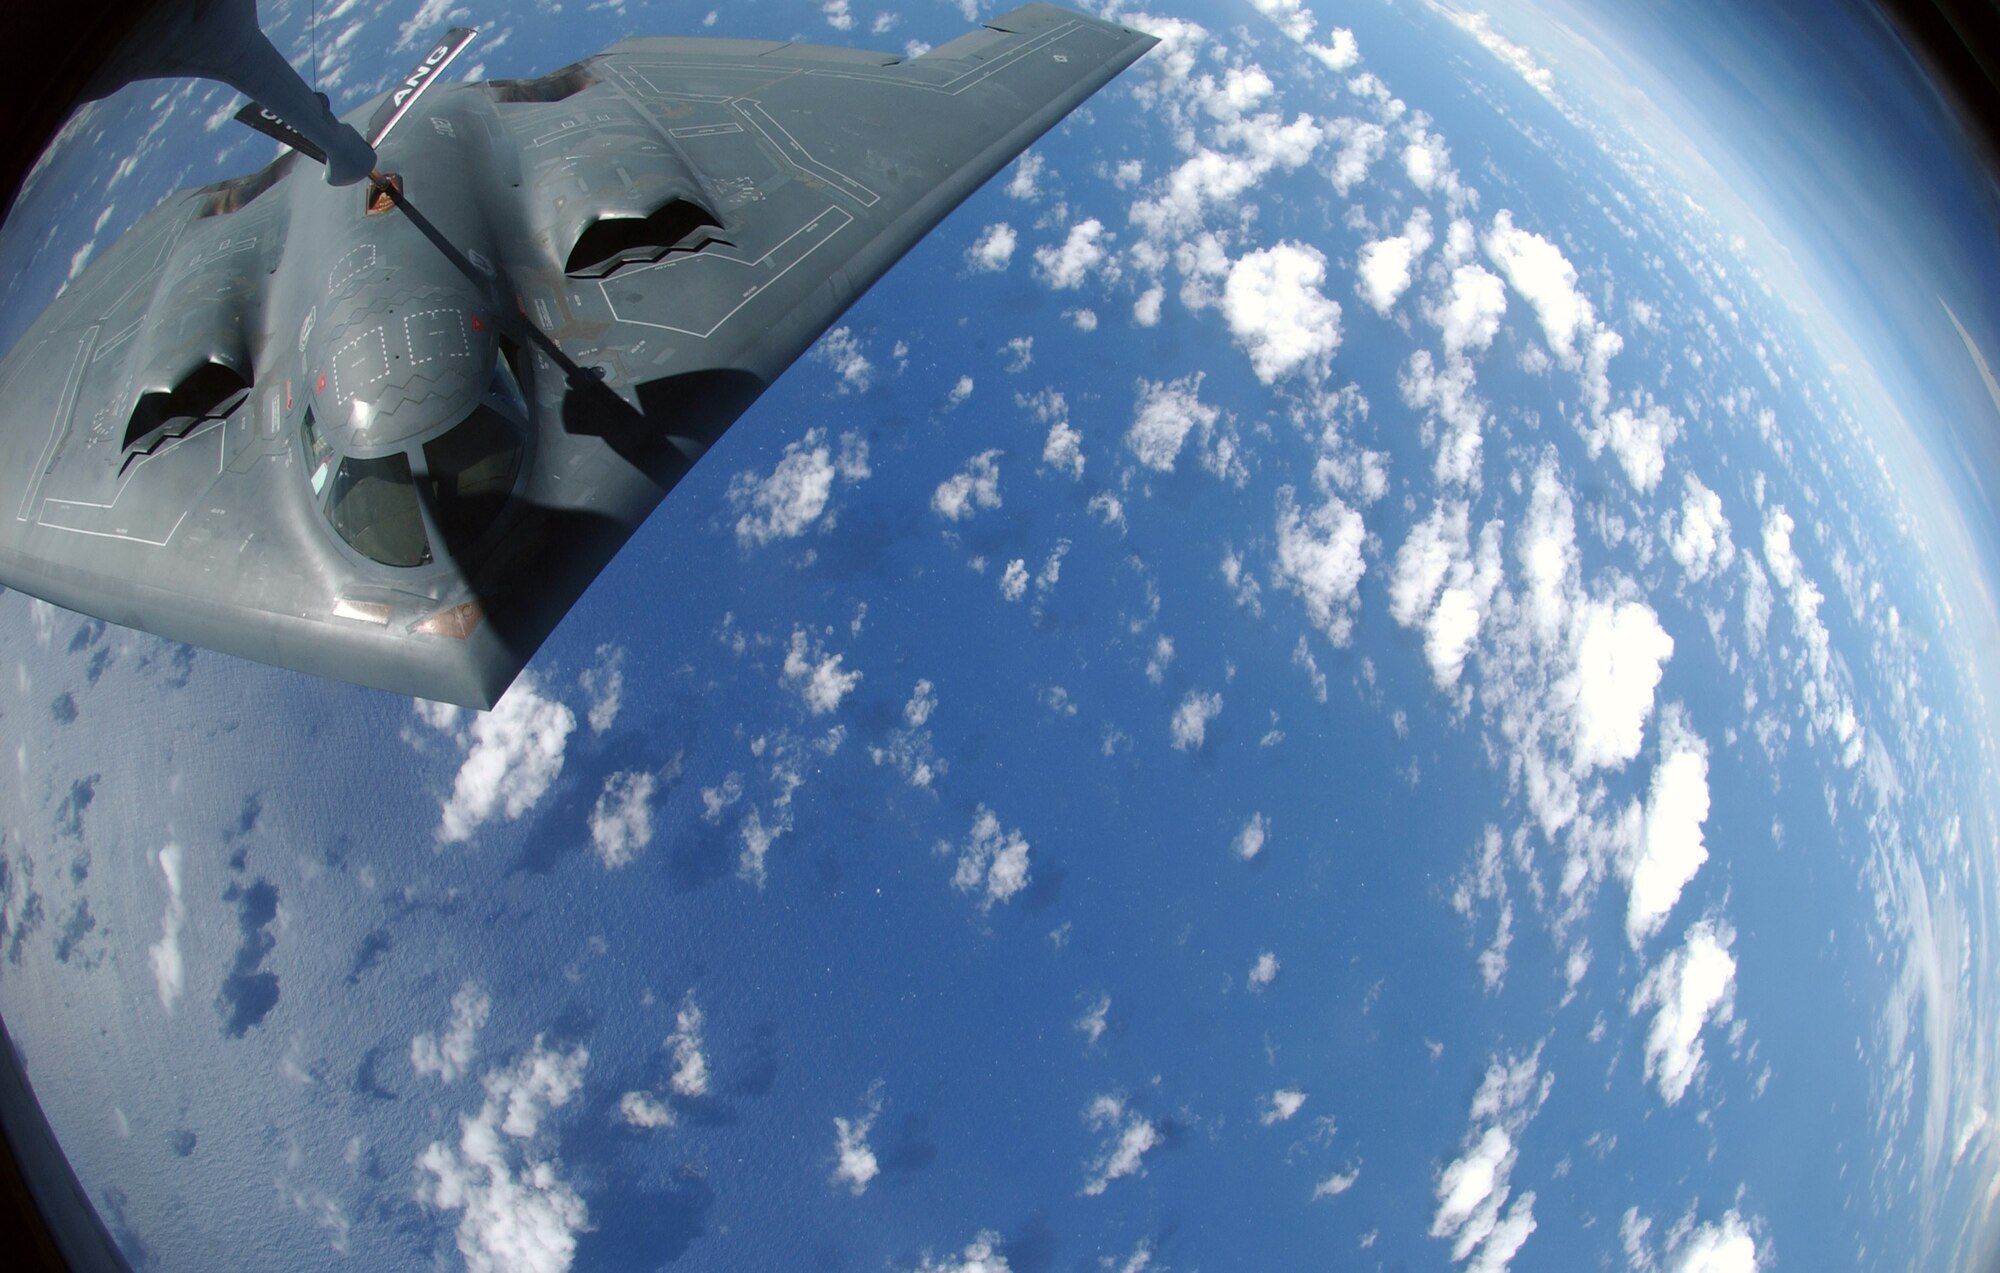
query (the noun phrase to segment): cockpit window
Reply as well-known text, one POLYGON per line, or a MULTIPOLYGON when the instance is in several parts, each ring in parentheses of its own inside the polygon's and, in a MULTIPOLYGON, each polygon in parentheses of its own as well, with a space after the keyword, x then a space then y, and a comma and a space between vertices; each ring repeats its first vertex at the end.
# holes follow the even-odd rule
POLYGON ((312 411, 309 407, 304 412, 302 428, 311 487, 315 497, 323 495, 331 470, 332 450, 317 427, 312 411))
POLYGON ((407 567, 428 564, 431 555, 407 456, 400 453, 373 459, 347 458, 341 461, 331 481, 325 511, 336 532, 357 551, 385 565, 407 567))
POLYGON ((496 354, 496 363, 489 392, 492 396, 523 419, 528 415, 525 397, 512 365, 511 356, 513 352, 504 342, 496 354))
POLYGON ((454 553, 475 542, 499 514, 511 493, 523 450, 517 430, 502 414, 486 406, 479 406, 464 422, 423 447, 432 515, 454 553))

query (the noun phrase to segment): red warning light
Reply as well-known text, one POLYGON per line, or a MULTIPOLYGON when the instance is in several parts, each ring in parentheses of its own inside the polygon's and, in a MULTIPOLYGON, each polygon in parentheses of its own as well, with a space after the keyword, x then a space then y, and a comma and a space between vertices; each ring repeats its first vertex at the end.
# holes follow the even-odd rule
POLYGON ((327 383, 326 375, 323 371, 317 378, 315 393, 324 393, 327 383))
POLYGON ((473 315, 470 319, 472 330, 476 333, 483 333, 486 329, 486 325, 482 319, 477 315, 473 315))

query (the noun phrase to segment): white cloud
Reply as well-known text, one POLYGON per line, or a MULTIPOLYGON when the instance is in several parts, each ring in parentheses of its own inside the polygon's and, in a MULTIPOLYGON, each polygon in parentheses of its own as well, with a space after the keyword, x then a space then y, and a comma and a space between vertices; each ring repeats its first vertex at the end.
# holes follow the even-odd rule
POLYGON ((1630 889, 1625 928, 1634 951, 1663 926, 1668 914, 1708 856, 1702 829, 1710 809, 1707 745, 1686 723, 1684 712, 1674 706, 1662 713, 1660 760, 1653 773, 1646 804, 1643 836, 1633 859, 1624 870, 1630 889))
POLYGON ((1101 1094, 1085 1111, 1085 1121, 1094 1130, 1109 1130, 1111 1134, 1102 1152, 1092 1165, 1083 1192, 1087 1196, 1102 1195, 1111 1181, 1142 1172, 1142 1159, 1146 1153, 1164 1143, 1165 1136, 1156 1125, 1136 1111, 1128 1111, 1123 1099, 1101 1094))
POLYGON ((580 674, 580 683, 589 701, 587 720, 593 733, 601 735, 611 728, 622 706, 624 649, 618 645, 607 643, 597 646, 595 664, 580 674))
POLYGON ((928 679, 920 679, 913 688, 911 698, 906 702, 903 713, 906 724, 913 729, 920 729, 926 724, 938 705, 934 684, 928 679))
POLYGON ((1133 307, 1133 322, 1144 329, 1156 326, 1160 319, 1165 292, 1164 285, 1155 284, 1144 291, 1135 301, 1133 307))
POLYGON ((160 940, 149 948, 148 955, 158 997, 163 1009, 171 1014, 184 987, 185 975, 180 936, 186 917, 181 875, 182 851, 179 845, 171 843, 159 850, 156 858, 163 875, 168 900, 161 919, 162 934, 160 940))
POLYGON ((982 1231, 964 1247, 962 1253, 956 1257, 948 1255, 939 1260, 927 1252, 912 1273, 1011 1273, 1010 1265, 1003 1251, 1003 1239, 996 1231, 982 1231))
MULTIPOLYGON (((971 832, 964 846, 959 849, 952 883, 960 892, 982 892, 982 911, 1006 902, 1023 890, 1030 881, 1030 844, 1018 829, 1005 830, 995 813, 982 804, 977 807, 971 832)), ((955 849, 947 841, 936 846, 940 855, 950 855, 955 849)))
POLYGON ((1449 151, 1442 138, 1433 133, 1421 132, 1405 148, 1403 155, 1405 174, 1415 188, 1427 194, 1440 191, 1455 199, 1458 193, 1457 179, 1451 168, 1449 151))
MULTIPOLYGON (((1040 182, 1045 168, 1045 157, 1039 152, 1029 151, 1017 161, 1014 172, 1005 188, 1006 193, 1012 198, 1033 201, 1041 196, 1040 182)), ((968 20, 973 20, 973 15, 968 14, 968 20)))
POLYGON ((1558 684, 1556 693, 1571 707, 1572 752, 1579 770, 1618 769, 1637 755, 1642 743, 1644 725, 1652 710, 1654 693, 1675 646, 1650 607, 1638 601, 1592 600, 1584 603, 1577 620, 1574 670, 1558 684))
POLYGON ((1025 559, 1015 558, 1008 563, 1003 572, 999 584, 1001 595, 1007 602, 1019 602, 1025 595, 1029 580, 1025 559))
POLYGON ((1730 524, 1723 512, 1720 496, 1706 486, 1690 472, 1684 479, 1685 488, 1678 526, 1670 525, 1667 531, 1669 552, 1691 581, 1700 582, 1710 575, 1728 569, 1734 562, 1735 548, 1730 535, 1730 524))
POLYGON ((860 1196, 879 1173, 879 1161, 867 1142, 881 1109, 880 1087, 879 1083, 866 1095, 864 1112, 852 1119, 835 1117, 836 1141, 836 1164, 832 1180, 846 1186, 854 1196, 860 1196))
POLYGON ((808 647, 808 637, 804 629, 795 629, 783 664, 782 679, 784 683, 797 689, 812 715, 824 715, 836 710, 847 695, 852 692, 862 678, 861 671, 843 671, 843 655, 825 653, 816 640, 808 647))
POLYGON ((811 358, 833 369, 839 378, 838 389, 840 393, 865 392, 872 382, 873 366, 862 352, 859 339, 849 327, 841 326, 828 331, 811 350, 811 358))
POLYGON ((1351 30, 1336 27, 1331 30, 1329 44, 1325 46, 1306 45, 1307 50, 1331 71, 1343 72, 1352 68, 1360 58, 1357 42, 1351 30))
POLYGON ((1236 342, 1249 354, 1256 376, 1267 385, 1302 369, 1321 375, 1341 342, 1340 307, 1318 290, 1326 277, 1325 255, 1311 245, 1289 241, 1244 255, 1230 265, 1220 305, 1236 342))
POLYGON ((1409 217, 1402 234, 1368 242, 1360 249, 1357 259, 1356 292, 1380 314, 1386 316, 1413 280, 1415 263, 1433 242, 1430 213, 1420 207, 1409 217))
POLYGON ((1273 952, 1266 950, 1259 954, 1247 976, 1248 987, 1254 992, 1262 990, 1273 984, 1281 969, 1281 963, 1273 952))
POLYGON ((1526 299, 1535 312, 1551 351, 1568 363, 1580 358, 1579 344, 1597 328, 1594 309, 1577 289, 1577 272, 1557 246, 1541 236, 1515 227, 1510 210, 1498 211, 1484 240, 1484 249, 1514 289, 1526 299))
POLYGON ((1359 1169, 1351 1169, 1344 1171, 1337 1171, 1316 1183, 1311 1199, 1316 1201, 1322 1198, 1339 1196, 1351 1189, 1358 1180, 1359 1169))
POLYGON ((1304 6, 1301 0, 1251 0, 1252 6, 1272 21, 1287 37, 1295 42, 1303 42, 1309 38, 1314 28, 1314 17, 1312 11, 1304 6))
POLYGON ((452 997, 450 1022, 442 1038, 426 1033, 413 1037, 410 1052, 411 1066, 420 1075, 433 1075, 443 1082, 452 1083, 467 1072, 476 1054, 476 1037, 490 1016, 491 1000, 485 990, 474 981, 466 980, 452 997))
POLYGON ((1170 729, 1173 745, 1176 749, 1187 751, 1199 750, 1204 744, 1208 724, 1220 714, 1224 703, 1220 693, 1203 693, 1197 690, 1190 690, 1172 715, 1170 729))
POLYGON ((1232 842, 1232 851, 1245 861, 1254 860, 1263 850, 1267 841, 1270 823, 1262 813, 1254 813, 1239 831, 1232 842))
POLYGON ((946 400, 946 410, 953 410, 968 399, 974 390, 974 379, 968 375, 961 375, 947 395, 946 400))
POLYGON ((1266 1099, 1266 1107, 1260 1116, 1260 1121, 1265 1127, 1288 1120, 1297 1114, 1307 1100, 1307 1093, 1297 1089, 1280 1089, 1269 1094, 1266 1099))
POLYGON ((1014 257, 1014 247, 1020 238, 1014 231, 1014 227, 1003 221, 983 229, 966 252, 966 263, 982 274, 998 274, 1014 257))
POLYGON ((1539 64, 1527 48, 1513 43, 1491 28, 1489 15, 1479 11, 1463 11, 1440 5, 1438 10, 1473 38, 1490 53, 1518 74, 1539 94, 1552 102, 1556 100, 1551 72, 1539 64))
POLYGON ((671 1090, 680 1097, 694 1099, 705 1097, 710 1092, 710 1069, 703 1048, 703 1031, 704 1015, 690 990, 684 996, 677 1010, 675 1030, 663 1042, 673 1056, 675 1068, 670 1080, 671 1090))
POLYGON ((1546 1098, 1551 1084, 1547 1076, 1538 1077, 1539 1050, 1525 1058, 1493 1059, 1475 1097, 1460 1154, 1440 1174, 1435 1189, 1437 1205, 1429 1231, 1432 1238, 1451 1239, 1453 1262, 1471 1261, 1467 1268, 1483 1273, 1503 1273, 1535 1228, 1532 1191, 1513 1199, 1510 1174, 1518 1159, 1518 1138, 1546 1098))
POLYGON ((836 477, 854 483, 870 476, 866 440, 853 433, 843 434, 837 459, 827 444, 825 430, 816 428, 788 445, 773 472, 761 478, 753 472, 738 473, 727 491, 731 504, 742 513, 735 525, 738 542, 746 548, 761 546, 776 540, 801 536, 817 522, 828 506, 836 477))
MULTIPOLYGON (((1447 357, 1467 352, 1480 352, 1488 348, 1497 334, 1506 306, 1505 289, 1501 279, 1476 263, 1458 264, 1452 271, 1450 289, 1440 303, 1427 308, 1428 318, 1440 331, 1447 357)), ((1462 221, 1455 221, 1452 230, 1468 225, 1462 221)))
POLYGON ((1100 323, 1095 310, 1085 307, 1064 310, 1063 316, 1080 332, 1087 333, 1095 331, 1100 323))
POLYGON ((1165 673, 1175 657, 1175 646, 1171 637, 1161 633, 1156 639, 1152 653, 1149 657, 1145 671, 1148 681, 1156 686, 1163 683, 1165 673))
POLYGON ((1139 380, 1136 414, 1126 436, 1126 445, 1144 466, 1158 471, 1171 472, 1190 432, 1197 432, 1206 439, 1220 415, 1218 408, 1201 403, 1198 394, 1204 375, 1199 371, 1170 382, 1139 380))
POLYGON ((1678 1103, 1702 1070, 1704 1054, 1701 1031, 1711 1020, 1727 1023, 1732 1017, 1736 962, 1729 949, 1735 933, 1720 921, 1700 920, 1690 927, 1682 947, 1669 953, 1643 978, 1628 1007, 1634 1016, 1649 1008, 1656 1009, 1645 1040, 1645 1080, 1656 1081, 1659 1094, 1670 1105, 1678 1103))
POLYGON ((546 1049, 538 1035, 529 1053, 505 1070, 489 1072, 484 1079, 486 1098, 477 1116, 459 1118, 460 1134, 456 1148, 443 1141, 432 1142, 417 1159, 418 1168, 430 1178, 419 1182, 416 1193, 421 1204, 462 1213, 457 1230, 457 1248, 471 1273, 560 1273, 571 1266, 578 1233, 589 1227, 589 1212, 582 1198, 559 1176, 559 1164, 538 1152, 536 1139, 543 1114, 566 1104, 580 1088, 589 1053, 581 1046, 566 1054, 546 1049))
POLYGON ((969 458, 964 470, 939 484, 932 496, 931 507, 936 514, 948 521, 955 522, 969 518, 979 509, 994 509, 1000 507, 998 458, 1001 453, 996 447, 969 458))
POLYGON ((1066 421, 1059 419, 1051 424, 1042 455, 1043 464, 1055 470, 1068 473, 1073 479, 1081 479, 1085 465, 1085 458, 1081 449, 1081 434, 1066 421))
POLYGON ((651 1130, 672 1126, 675 1120, 672 1109, 648 1093, 634 1090, 622 1094, 619 1103, 619 1112, 626 1124, 634 1129, 651 1130))
POLYGON ((847 31, 854 27, 855 21, 850 8, 850 0, 822 0, 820 8, 828 25, 836 30, 847 31))
POLYGON ((1425 519, 1413 527, 1395 559, 1389 584, 1392 616, 1400 626, 1422 629, 1425 637, 1425 653, 1435 685, 1448 691, 1457 685, 1488 614, 1502 575, 1499 523, 1490 521, 1481 531, 1476 557, 1469 539, 1469 508, 1463 501, 1440 500, 1425 519))
POLYGON ((1094 1046, 1100 1041, 1108 1026, 1108 1014, 1111 1003, 1110 996, 1106 994, 1099 997, 1074 1024, 1075 1028, 1086 1036, 1086 1047, 1094 1046))
POLYGON ((1726 1213, 1719 1222, 1701 1225, 1688 1236, 1675 1253, 1672 1273, 1755 1273, 1759 1266, 1755 1237, 1739 1213, 1732 1209, 1726 1213))
POLYGON ((1072 545, 1072 541, 1065 538, 1058 541, 1035 576, 1034 583, 1038 597, 1045 597, 1059 582, 1062 564, 1072 545))
POLYGON ((541 697, 532 675, 524 672, 489 713, 475 715, 469 728, 457 735, 467 753, 454 781, 452 794, 441 804, 441 818, 434 837, 441 843, 462 843, 497 813, 516 821, 540 801, 563 768, 567 738, 577 725, 574 713, 560 701, 541 697))
POLYGON ((1666 448, 1679 438, 1680 422, 1663 406, 1648 399, 1636 413, 1632 406, 1622 405, 1584 428, 1584 436, 1589 453, 1594 459, 1608 445, 1633 488, 1643 493, 1652 491, 1664 473, 1666 448))
POLYGON ((1384 153, 1389 135, 1380 124, 1351 118, 1334 120, 1328 127, 1327 136, 1340 144, 1328 174, 1336 194, 1345 197, 1366 179, 1369 169, 1384 153))
POLYGON ((1367 535, 1360 514, 1331 494, 1309 513, 1301 514, 1292 487, 1286 486, 1279 489, 1276 526, 1277 558, 1273 576, 1274 583, 1297 594, 1313 623, 1337 646, 1346 644, 1351 637, 1360 581, 1367 567, 1362 554, 1367 535))
POLYGON ((1407 406, 1429 412, 1432 419, 1425 424, 1425 435, 1435 428, 1433 421, 1445 425, 1437 438, 1438 449, 1433 472, 1440 483, 1474 487, 1480 485, 1485 405, 1474 391, 1474 370, 1468 358, 1448 354, 1441 369, 1436 365, 1428 349, 1414 350, 1399 378, 1399 388, 1407 406))
POLYGON ((1051 287, 1060 290, 1069 290, 1079 287, 1091 273, 1102 266, 1106 257, 1104 242, 1108 237, 1101 222, 1095 218, 1089 218, 1072 226, 1064 242, 1060 246, 1048 245, 1036 249, 1035 256, 1038 276, 1051 287))
POLYGON ((651 802, 656 783, 655 774, 643 771, 621 771, 609 775, 589 818, 589 828, 593 846, 606 868, 616 868, 628 865, 650 843, 653 833, 651 802))

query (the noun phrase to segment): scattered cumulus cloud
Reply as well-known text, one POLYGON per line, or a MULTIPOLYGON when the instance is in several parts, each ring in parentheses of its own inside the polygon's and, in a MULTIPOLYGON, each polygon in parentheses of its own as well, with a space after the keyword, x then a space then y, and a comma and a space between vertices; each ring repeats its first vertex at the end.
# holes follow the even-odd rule
POLYGON ((179 845, 170 843, 158 851, 156 859, 162 873, 168 900, 161 919, 161 940, 149 947, 148 956, 158 997, 163 1009, 171 1015, 184 987, 185 975, 180 936, 186 917, 181 874, 183 853, 179 845))
POLYGON ((868 1138, 881 1112, 880 1083, 866 1095, 863 1112, 852 1119, 837 1116, 834 1120, 836 1135, 836 1164, 833 1175, 834 1182, 846 1186, 854 1196, 860 1196, 880 1171, 878 1159, 868 1144, 868 1138))
POLYGON ((967 253, 968 265, 977 272, 993 273, 1003 271, 1008 267, 1017 244, 1017 232, 1008 224, 1003 222, 986 226, 967 253))
POLYGON ((594 665, 580 673, 579 681, 589 703, 586 718, 593 733, 601 735, 609 730, 614 723, 621 708, 624 685, 623 665, 626 655, 624 648, 612 643, 598 645, 594 665))
POLYGON ((979 509, 996 509, 1001 506, 998 459, 1001 453, 996 447, 971 457, 962 471, 940 483, 933 493, 931 507, 936 514, 948 522, 968 520, 979 509))
POLYGON ((794 629, 782 670, 782 682, 796 689, 812 714, 816 716, 832 713, 863 678, 859 670, 843 670, 843 655, 826 653, 818 641, 811 641, 802 629, 794 629))
POLYGON ((1690 581, 1698 582, 1730 568, 1735 558, 1735 547, 1732 541, 1730 524, 1723 512, 1720 496, 1701 482, 1693 473, 1684 477, 1684 494, 1677 525, 1670 520, 1666 533, 1669 552, 1690 581))
POLYGON ((468 1071, 475 1056, 477 1034, 490 1017, 491 1001, 486 991, 474 981, 466 980, 452 998, 449 1024, 441 1037, 426 1033, 413 1037, 410 1052, 411 1066, 420 1075, 431 1075, 446 1083, 454 1082, 468 1071))
POLYGON ((1260 1122, 1267 1127, 1288 1120, 1297 1114, 1307 1100, 1307 1094, 1300 1090, 1287 1088, 1272 1092, 1265 1099, 1265 1107, 1260 1116, 1260 1122))
POLYGON ((663 1043, 673 1058, 674 1069, 669 1081, 672 1092, 683 1099, 701 1099, 710 1093, 711 1074, 704 1048, 703 1028, 704 1015, 691 989, 684 996, 676 1012, 675 1029, 663 1043))
POLYGON ((532 675, 523 673, 490 712, 474 715, 471 724, 456 734, 466 753, 449 796, 441 803, 441 819, 434 836, 440 844, 465 842, 483 824, 498 814, 515 821, 537 805, 562 771, 567 741, 577 722, 573 711, 559 700, 542 697, 532 675))
POLYGON ((1292 486, 1279 489, 1276 528, 1277 558, 1272 582, 1296 594, 1312 622, 1337 647, 1350 641, 1358 600, 1359 583, 1367 568, 1362 552, 1367 538, 1361 515, 1331 493, 1309 511, 1300 510, 1292 486))
POLYGON ((1432 1237, 1451 1241, 1453 1262, 1471 1261, 1467 1268, 1483 1273, 1503 1273, 1536 1228, 1533 1191, 1513 1196, 1511 1173, 1518 1159, 1518 1139, 1549 1093, 1551 1076, 1539 1075, 1539 1049, 1526 1058, 1493 1059, 1472 1103, 1469 1124, 1458 1155, 1441 1173, 1434 1189, 1437 1202, 1429 1232, 1432 1237))
POLYGON ((1042 246, 1035 251, 1037 276, 1045 283, 1059 291, 1080 287, 1090 274, 1101 269, 1106 261, 1106 243, 1109 238, 1102 223, 1094 217, 1072 225, 1063 244, 1042 246))
POLYGON ((1661 1098, 1669 1105, 1678 1103, 1702 1071, 1704 1052, 1701 1030, 1712 1021, 1726 1023, 1732 1018, 1736 960, 1730 952, 1735 932, 1720 921, 1700 920, 1690 927, 1682 947, 1670 952, 1644 977, 1629 1003, 1631 1013, 1636 1016, 1650 1008, 1654 1014, 1646 1034, 1644 1070, 1646 1081, 1655 1082, 1661 1098))
POLYGON ((1630 888, 1625 928, 1628 940, 1636 951, 1665 924, 1665 919, 1708 856, 1702 829, 1710 810, 1707 745, 1688 725, 1684 711, 1676 707, 1662 712, 1660 759, 1654 770, 1646 802, 1642 838, 1624 872, 1630 888))
POLYGON ((1232 842, 1232 851, 1246 862, 1254 859, 1264 850, 1269 830, 1269 822, 1260 811, 1253 814, 1239 831, 1232 842))
POLYGON ((1018 829, 1005 830, 996 814, 983 804, 977 807, 971 831, 964 845, 956 848, 948 842, 940 842, 936 848, 940 856, 958 855, 952 882, 960 892, 980 894, 982 911, 1006 902, 1021 892, 1030 883, 1030 844, 1018 829))
POLYGON ((1489 16, 1485 12, 1456 10, 1440 4, 1433 6, 1506 66, 1517 74, 1535 91, 1549 101, 1556 102, 1552 73, 1537 61, 1530 50, 1507 39, 1492 28, 1489 16))
MULTIPOLYGON (((1500 278, 1474 262, 1456 266, 1452 271, 1450 287, 1442 300, 1426 310, 1430 321, 1439 329, 1447 356, 1486 351, 1497 335, 1506 307, 1505 288, 1500 278)), ((1456 221, 1454 228, 1467 224, 1456 221)))
POLYGON ((1260 991, 1274 983, 1281 968, 1281 963, 1272 951, 1262 951, 1253 964, 1247 976, 1247 984, 1252 991, 1260 991))
POLYGON ((1328 137, 1338 145, 1328 175, 1335 192, 1344 198, 1365 180, 1371 167, 1385 152, 1389 133, 1378 123, 1351 118, 1334 120, 1328 130, 1328 137))
POLYGON ((1325 255, 1307 243, 1282 242, 1270 248, 1251 252, 1231 263, 1220 302, 1223 314, 1237 343, 1247 352, 1257 377, 1267 385, 1302 370, 1323 374, 1341 340, 1340 306, 1319 291, 1327 276, 1325 255))
POLYGON ((1191 432, 1206 438, 1221 414, 1218 408, 1200 402, 1198 392, 1204 376, 1198 372, 1170 381, 1157 381, 1139 380, 1136 415, 1126 435, 1126 445, 1144 467, 1170 473, 1191 432))
POLYGON ((1357 257, 1357 293, 1381 315, 1386 316, 1412 282, 1417 262, 1434 242, 1429 211, 1419 207, 1408 220, 1402 234, 1368 242, 1360 250, 1357 257))
POLYGON ((1082 435, 1065 420, 1058 419, 1052 423, 1044 445, 1042 463, 1053 470, 1066 473, 1074 479, 1081 479, 1085 465, 1085 458, 1081 448, 1082 435))
POLYGON ((653 1130, 671 1126, 676 1122, 672 1109, 647 1092, 635 1090, 622 1093, 619 1103, 620 1118, 629 1126, 637 1130, 653 1130))
POLYGON ((593 846, 603 865, 613 869, 627 865, 650 843, 653 833, 651 802, 657 780, 653 773, 644 771, 620 771, 609 775, 589 818, 589 829, 593 846))
POLYGON ((812 359, 831 368, 838 378, 837 389, 842 394, 864 392, 871 386, 874 366, 862 351, 860 341, 851 328, 843 325, 827 332, 811 350, 812 359))
POLYGON ((1096 1097, 1085 1111, 1085 1122, 1092 1130, 1109 1133, 1103 1150, 1090 1167, 1088 1177, 1082 1191, 1087 1196, 1101 1196, 1112 1181, 1143 1172, 1142 1163, 1144 1155, 1164 1143, 1166 1137, 1159 1127, 1139 1112, 1129 1109, 1123 1098, 1107 1094, 1096 1097))
POLYGON ((842 434, 837 453, 827 445, 825 429, 815 428, 787 446, 774 470, 766 476, 742 471, 731 482, 727 497, 740 514, 735 527, 738 542, 745 548, 758 547, 780 539, 798 538, 812 528, 829 506, 836 479, 854 484, 871 476, 866 439, 855 433, 842 434))
POLYGON ((1221 693, 1203 693, 1197 690, 1190 690, 1173 713, 1170 725, 1171 739, 1176 750, 1197 751, 1205 744, 1207 725, 1220 714, 1223 706, 1221 693))
POLYGON ((1004 1240, 999 1233, 988 1230, 979 1233, 955 1256, 936 1257, 927 1252, 911 1273, 1013 1273, 1004 1252, 1004 1240))
POLYGON ((1009 562, 1003 571, 999 583, 999 589, 1003 598, 1009 602, 1019 602, 1025 595, 1030 580, 1025 560, 1020 558, 1015 558, 1009 562))

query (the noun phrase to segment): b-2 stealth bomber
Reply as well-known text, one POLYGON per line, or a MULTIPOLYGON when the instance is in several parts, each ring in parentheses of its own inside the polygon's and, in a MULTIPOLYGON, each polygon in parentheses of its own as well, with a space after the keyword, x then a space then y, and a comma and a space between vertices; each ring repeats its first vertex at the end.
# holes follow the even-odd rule
MULTIPOLYGON (((537 78, 428 86, 423 71, 362 111, 377 163, 368 179, 341 187, 319 179, 324 151, 267 110, 251 121, 296 147, 259 172, 173 196, 135 225, 52 304, 0 365, 0 583, 74 610, 209 648, 318 675, 476 708, 491 707, 592 580, 693 463, 838 316, 957 204, 1156 41, 1115 24, 1033 3, 916 58, 779 42, 641 37, 537 78)), ((440 59, 471 33, 454 31, 427 56, 440 59)))

